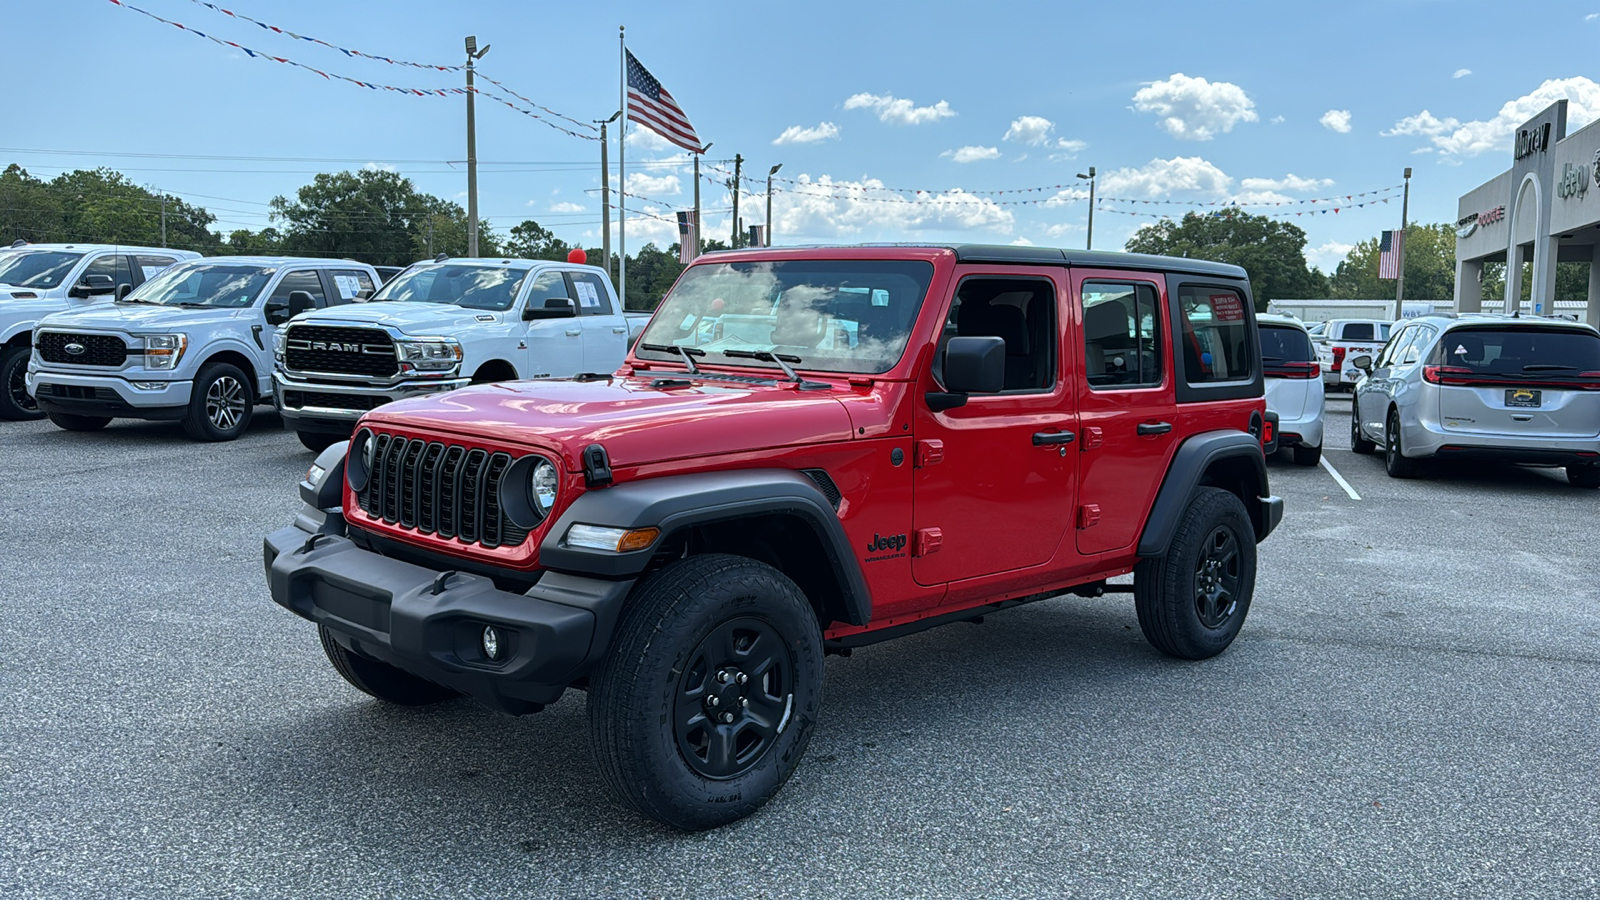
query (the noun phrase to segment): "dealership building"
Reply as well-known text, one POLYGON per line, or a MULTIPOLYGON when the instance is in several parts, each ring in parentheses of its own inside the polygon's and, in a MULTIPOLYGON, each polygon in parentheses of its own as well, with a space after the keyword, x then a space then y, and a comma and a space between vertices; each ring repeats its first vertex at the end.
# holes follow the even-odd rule
POLYGON ((1460 312, 1525 309, 1535 314, 1555 314, 1556 263, 1590 263, 1586 305, 1562 303, 1561 315, 1574 315, 1600 327, 1600 255, 1600 121, 1567 135, 1567 101, 1561 100, 1518 128, 1513 141, 1512 168, 1461 197, 1458 206, 1456 308, 1460 312), (1484 263, 1509 261, 1504 297, 1484 297, 1481 280, 1484 263), (1531 296, 1521 297, 1522 279, 1514 276, 1529 262, 1532 269, 1531 296))

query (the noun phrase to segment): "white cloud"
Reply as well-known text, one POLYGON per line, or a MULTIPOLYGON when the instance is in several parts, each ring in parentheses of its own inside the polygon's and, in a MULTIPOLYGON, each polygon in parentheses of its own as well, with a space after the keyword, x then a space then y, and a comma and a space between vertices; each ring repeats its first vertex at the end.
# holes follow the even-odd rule
POLYGON ((1284 116, 1278 115, 1273 117, 1269 120, 1271 124, 1281 124, 1286 121, 1284 116))
POLYGON ((1074 233, 1083 232, 1086 228, 1082 225, 1071 223, 1057 223, 1049 225, 1045 229, 1046 235, 1052 238, 1060 238, 1074 233))
POLYGON ((1018 236, 1009 243, 1014 246, 1034 246, 1033 242, 1022 236, 1018 236))
POLYGON ((1001 154, 997 147, 966 146, 953 150, 948 150, 940 154, 942 158, 950 158, 957 163, 967 163, 998 158, 1001 154))
POLYGON ((1592 21, 1600 17, 1600 13, 1593 13, 1585 15, 1584 20, 1585 22, 1592 21))
MULTIPOLYGON (((1087 142, 1080 140, 1070 140, 1062 138, 1058 140, 1055 145, 1056 148, 1063 151, 1067 154, 1075 154, 1083 150, 1088 146, 1087 142)), ((1056 154, 1051 158, 1062 158, 1062 154, 1056 154)))
POLYGON ((771 144, 778 145, 805 143, 813 143, 838 138, 840 131, 837 125, 831 122, 821 122, 816 127, 791 126, 784 130, 777 139, 773 140, 771 144))
MULTIPOLYGON (((975 232, 994 235, 1010 235, 1016 221, 1013 211, 987 198, 955 190, 918 200, 885 189, 881 180, 869 178, 853 181, 801 174, 791 189, 774 192, 774 216, 777 233, 784 242, 828 240, 906 240, 905 235, 916 233, 954 234, 975 232)), ((724 192, 719 199, 702 198, 709 209, 730 205, 730 197, 724 192)), ((707 221, 707 235, 727 233, 729 227, 707 221)), ((754 224, 764 217, 764 210, 755 220, 746 215, 746 224, 754 224)))
POLYGON ((868 109, 874 111, 883 122, 900 125, 915 125, 955 116, 947 101, 942 100, 931 106, 916 107, 911 100, 886 94, 856 93, 844 102, 844 109, 868 109))
POLYGON ((1013 121, 1004 135, 1002 140, 1019 142, 1031 146, 1040 146, 1050 143, 1055 126, 1050 120, 1039 116, 1021 116, 1013 121))
POLYGON ((627 136, 628 146, 634 147, 648 151, 662 151, 674 149, 676 145, 672 144, 656 132, 646 126, 635 124, 628 131, 627 136))
POLYGON ((386 172, 393 173, 399 171, 395 165, 387 163, 369 162, 362 166, 363 171, 386 172))
POLYGON ((1600 117, 1600 84, 1583 75, 1570 78, 1548 80, 1529 93, 1505 103, 1492 119, 1463 122, 1452 117, 1437 118, 1427 110, 1398 121, 1393 128, 1380 133, 1385 136, 1425 136, 1445 156, 1476 156, 1488 151, 1503 150, 1510 146, 1515 128, 1558 100, 1568 99, 1567 119, 1569 132, 1585 126, 1600 117))
POLYGON ((1353 248, 1354 245, 1333 240, 1329 240, 1314 248, 1308 248, 1305 252, 1307 263, 1330 272, 1342 262, 1353 248))
POLYGON ((1330 187, 1335 183, 1332 179, 1305 178, 1291 173, 1280 179, 1273 179, 1256 177, 1240 179, 1240 189, 1250 191, 1287 191, 1300 192, 1330 187))
POLYGON ((680 178, 676 174, 654 175, 642 172, 631 172, 627 174, 626 189, 629 193, 650 196, 679 194, 682 190, 680 178))
POLYGON ((1459 68, 1452 75, 1452 79, 1458 79, 1469 76, 1473 74, 1471 69, 1467 68, 1459 68))
POLYGON ((1123 168, 1101 175, 1098 188, 1107 197, 1119 196, 1140 199, 1152 199, 1164 197, 1174 193, 1219 197, 1226 194, 1234 180, 1207 160, 1199 157, 1177 157, 1170 159, 1155 159, 1141 168, 1123 168))
POLYGON ((1133 96, 1134 110, 1153 113, 1159 117, 1159 126, 1177 139, 1209 141, 1219 132, 1228 133, 1237 123, 1258 121, 1254 104, 1239 86, 1226 82, 1209 82, 1204 78, 1175 73, 1166 80, 1149 83, 1133 96))
POLYGON ((1320 117, 1319 122, 1327 129, 1340 133, 1349 133, 1351 129, 1351 111, 1330 109, 1320 117))
POLYGON ((589 208, 581 204, 569 201, 563 201, 552 204, 547 211, 553 214, 574 214, 588 212, 589 208))

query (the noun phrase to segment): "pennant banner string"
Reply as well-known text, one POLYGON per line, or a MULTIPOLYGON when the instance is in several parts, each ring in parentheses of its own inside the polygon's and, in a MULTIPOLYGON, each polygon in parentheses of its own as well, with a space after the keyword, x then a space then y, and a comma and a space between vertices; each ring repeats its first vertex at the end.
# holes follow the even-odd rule
POLYGON ((342 47, 320 39, 304 35, 267 23, 203 0, 190 0, 190 2, 236 19, 252 23, 268 31, 316 44, 344 53, 348 56, 374 60, 395 65, 441 71, 462 71, 465 66, 430 64, 401 60, 342 47))

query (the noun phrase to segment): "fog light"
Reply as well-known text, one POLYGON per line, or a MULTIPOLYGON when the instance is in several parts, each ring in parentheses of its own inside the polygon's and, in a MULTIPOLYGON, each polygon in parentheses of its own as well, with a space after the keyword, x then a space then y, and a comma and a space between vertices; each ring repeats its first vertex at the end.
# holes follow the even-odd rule
POLYGON ((132 382, 133 387, 140 390, 149 391, 157 391, 165 389, 169 383, 165 382, 132 382))
POLYGON ((482 648, 487 658, 492 661, 498 660, 500 652, 500 637, 497 630, 494 626, 490 625, 484 628, 482 636, 482 648))

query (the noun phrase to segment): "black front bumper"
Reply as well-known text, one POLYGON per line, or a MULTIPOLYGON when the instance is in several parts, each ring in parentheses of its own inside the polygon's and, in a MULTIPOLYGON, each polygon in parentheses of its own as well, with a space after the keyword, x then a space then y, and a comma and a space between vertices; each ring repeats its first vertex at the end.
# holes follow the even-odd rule
POLYGON ((634 582, 604 580, 548 572, 526 593, 505 592, 484 576, 430 569, 364 550, 338 534, 314 534, 292 525, 265 537, 264 559, 272 600, 299 615, 328 628, 340 645, 512 713, 530 712, 558 699, 567 686, 590 671, 606 649, 621 603, 634 582), (500 659, 491 661, 482 650, 483 629, 491 624, 500 632, 500 659))
POLYGON ((167 407, 139 407, 128 403, 110 389, 94 389, 94 398, 63 396, 40 390, 34 399, 42 412, 108 418, 130 418, 157 421, 180 421, 187 412, 187 406, 167 407))

